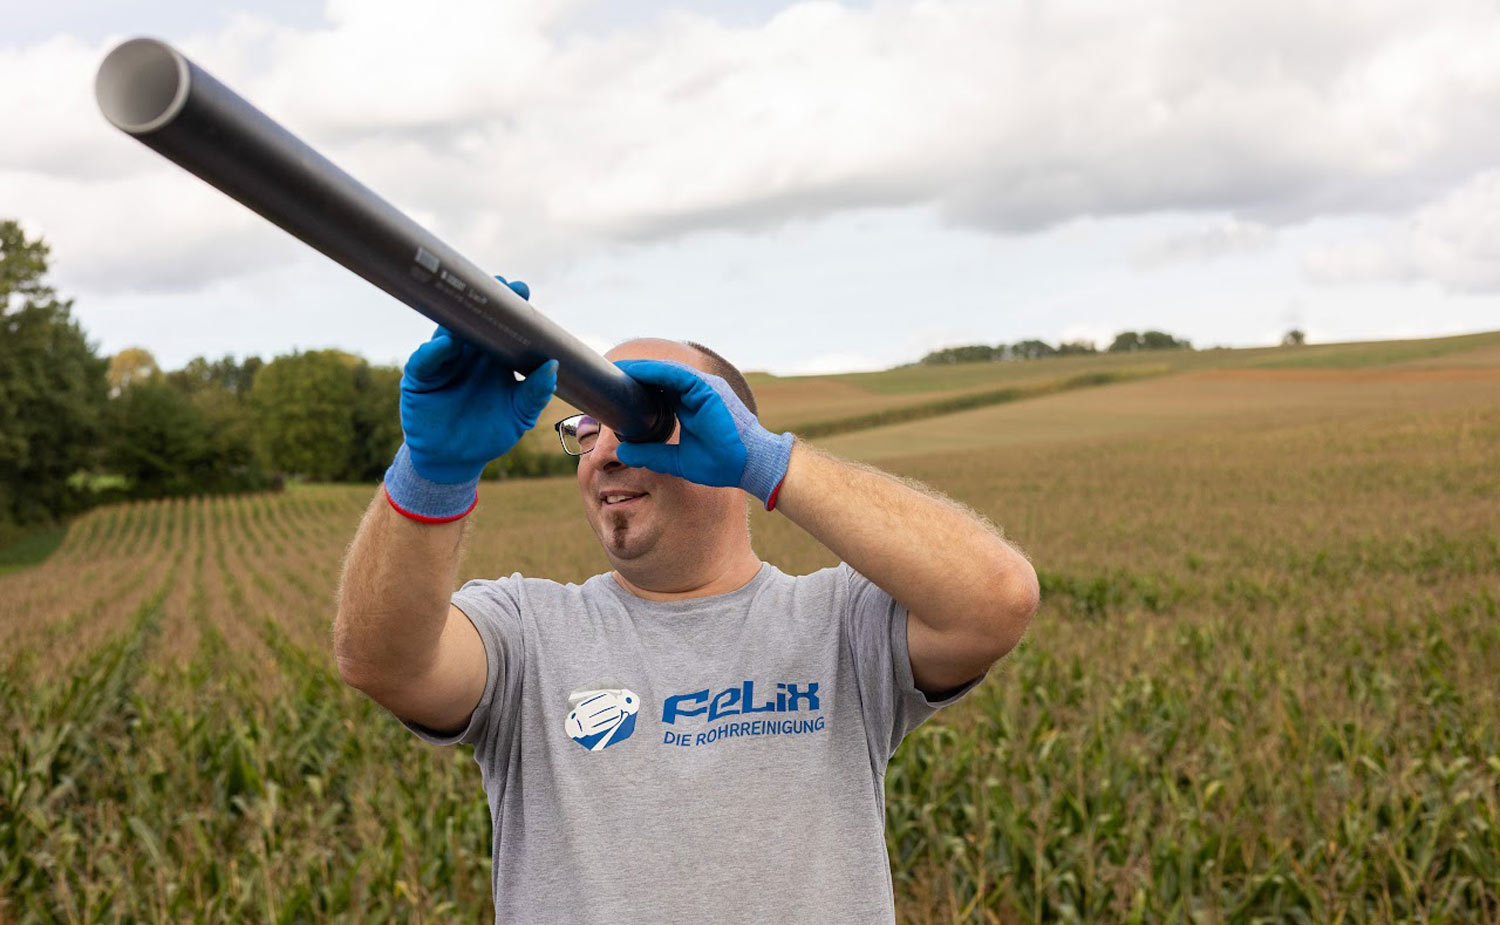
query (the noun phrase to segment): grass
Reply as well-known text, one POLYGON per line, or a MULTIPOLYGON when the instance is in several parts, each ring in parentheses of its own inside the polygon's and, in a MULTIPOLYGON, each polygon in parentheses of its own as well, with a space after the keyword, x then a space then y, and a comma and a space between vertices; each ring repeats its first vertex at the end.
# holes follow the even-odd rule
POLYGON ((1427 364, 1432 361, 1450 358, 1455 355, 1479 351, 1491 352, 1500 347, 1500 331, 1441 338, 1320 345, 1312 345, 1259 358, 1254 365, 1265 368, 1306 368, 1351 369, 1400 364, 1427 364))
MULTIPOLYGON (((1413 375, 1410 355, 1360 370, 1207 369, 1062 393, 829 437, 828 446, 933 484, 989 516, 1032 555, 1044 582, 1044 606, 1026 640, 973 693, 909 737, 887 772, 887 831, 898 910, 902 921, 1500 921, 1500 518, 1500 383, 1479 347, 1417 362, 1478 373, 1413 375)), ((0 577, 0 921, 486 919, 489 906, 489 820, 476 768, 465 751, 428 749, 336 678, 327 641, 339 557, 375 487, 302 485, 279 495, 119 505, 85 514, 46 561, 0 577)), ((578 511, 570 478, 484 484, 460 575, 527 573, 576 581, 607 567, 578 511)), ((754 515, 757 550, 788 572, 830 565, 831 555, 778 515, 754 515)))
POLYGON ((20 570, 42 562, 62 544, 67 534, 67 527, 50 527, 25 533, 18 537, 14 536, 7 542, 0 546, 0 575, 20 570))

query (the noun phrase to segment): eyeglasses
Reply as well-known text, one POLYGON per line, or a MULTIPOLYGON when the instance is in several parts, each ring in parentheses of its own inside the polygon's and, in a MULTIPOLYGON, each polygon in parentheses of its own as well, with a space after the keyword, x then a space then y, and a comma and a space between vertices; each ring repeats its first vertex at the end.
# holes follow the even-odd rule
POLYGON ((601 428, 600 423, 591 416, 584 414, 577 414, 557 422, 555 428, 564 451, 571 456, 582 456, 591 452, 595 447, 601 428))

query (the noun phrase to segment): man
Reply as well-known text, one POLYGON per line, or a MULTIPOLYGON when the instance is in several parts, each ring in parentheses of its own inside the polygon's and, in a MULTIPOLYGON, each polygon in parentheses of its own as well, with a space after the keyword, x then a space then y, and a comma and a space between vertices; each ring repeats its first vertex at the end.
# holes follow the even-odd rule
POLYGON ((555 362, 520 382, 499 363, 441 330, 409 360, 402 383, 403 445, 349 550, 334 637, 341 674, 434 744, 473 743, 493 817, 495 915, 501 922, 890 922, 895 916, 884 836, 883 773, 900 739, 937 709, 958 698, 1018 642, 1038 603, 1037 579, 1027 560, 981 520, 953 503, 866 467, 843 462, 759 425, 744 377, 707 349, 661 339, 630 341, 607 354, 638 381, 665 389, 674 401, 679 429, 665 445, 622 444, 609 429, 576 417, 559 431, 580 459, 577 476, 584 513, 615 569, 577 586, 518 576, 454 587, 463 518, 474 507, 479 472, 533 425, 555 389, 555 362), (846 564, 808 576, 790 577, 760 561, 750 546, 746 506, 750 495, 808 531, 846 564))

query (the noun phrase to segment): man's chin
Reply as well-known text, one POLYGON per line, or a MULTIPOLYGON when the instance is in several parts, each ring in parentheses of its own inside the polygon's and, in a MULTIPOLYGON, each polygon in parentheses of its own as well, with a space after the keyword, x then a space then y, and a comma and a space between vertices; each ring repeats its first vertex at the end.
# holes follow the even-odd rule
POLYGON ((614 562, 629 562, 646 554, 654 546, 654 542, 645 529, 632 518, 621 516, 605 518, 599 527, 599 538, 608 557, 614 562))
POLYGON ((621 564, 632 562, 643 554, 645 550, 636 548, 629 544, 616 544, 611 542, 605 544, 605 552, 611 563, 617 567, 621 564))

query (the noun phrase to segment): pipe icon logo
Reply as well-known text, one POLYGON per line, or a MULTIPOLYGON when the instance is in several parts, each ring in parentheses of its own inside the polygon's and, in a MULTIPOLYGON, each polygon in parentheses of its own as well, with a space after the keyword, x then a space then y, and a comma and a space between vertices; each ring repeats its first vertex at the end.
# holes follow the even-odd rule
POLYGON ((570 711, 565 722, 565 732, 579 745, 596 752, 627 739, 634 731, 641 698, 627 688, 595 689, 575 691, 568 696, 570 711))

